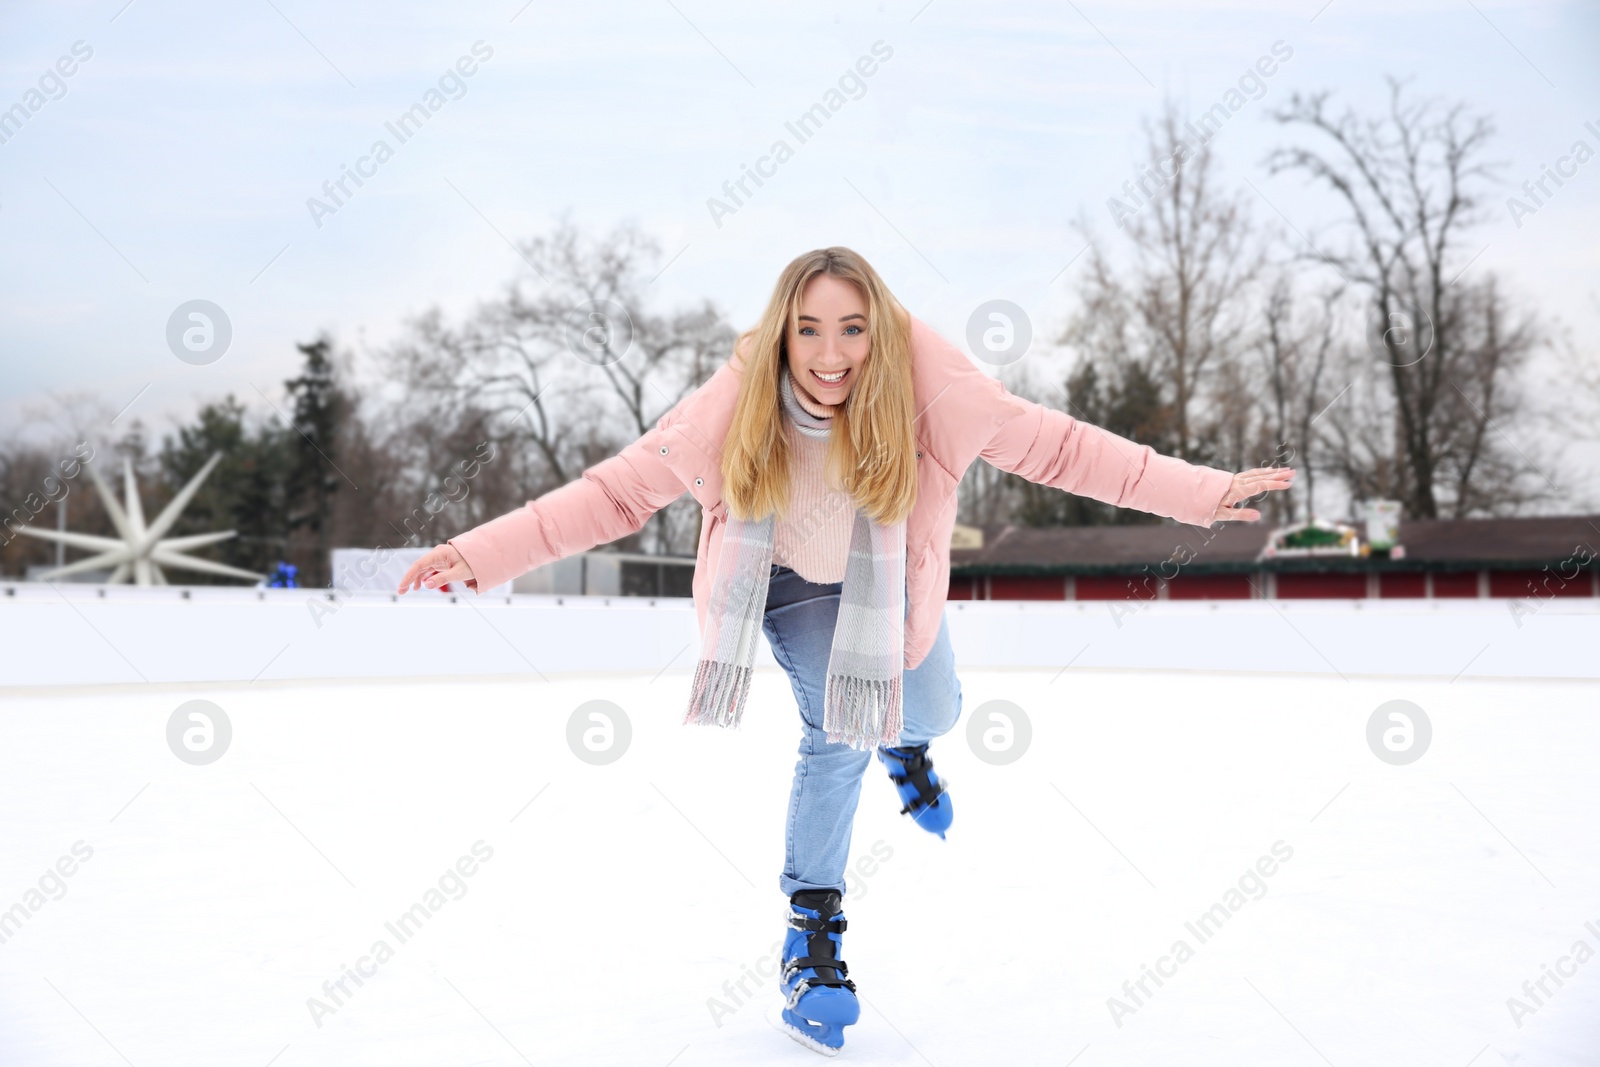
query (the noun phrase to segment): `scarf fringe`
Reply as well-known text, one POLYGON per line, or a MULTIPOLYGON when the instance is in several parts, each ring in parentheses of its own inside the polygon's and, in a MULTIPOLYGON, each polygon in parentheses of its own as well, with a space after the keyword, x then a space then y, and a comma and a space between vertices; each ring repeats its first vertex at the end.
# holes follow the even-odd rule
POLYGON ((898 675, 888 679, 869 679, 833 673, 826 679, 824 725, 829 743, 842 742, 853 748, 870 750, 880 745, 892 745, 897 741, 902 728, 902 677, 898 675))
POLYGON ((742 717, 752 683, 753 667, 708 659, 699 661, 693 680, 689 705, 683 724, 717 725, 737 727, 742 717))

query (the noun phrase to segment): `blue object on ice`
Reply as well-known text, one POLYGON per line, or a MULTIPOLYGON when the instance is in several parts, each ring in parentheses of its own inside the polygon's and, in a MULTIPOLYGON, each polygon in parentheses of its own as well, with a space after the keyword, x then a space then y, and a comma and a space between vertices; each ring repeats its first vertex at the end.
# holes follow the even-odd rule
POLYGON ((297 569, 295 565, 280 561, 276 566, 275 570, 268 584, 269 588, 298 588, 296 579, 297 569))
POLYGON ((791 1037, 823 1055, 836 1055, 843 1044, 843 1027, 857 1022, 861 1013, 853 982, 847 977, 848 967, 841 957, 842 934, 847 924, 841 910, 841 894, 835 890, 799 890, 791 898, 779 985, 787 1000, 781 1016, 791 1037))
POLYGON ((927 758, 927 745, 896 747, 879 747, 877 756, 885 765, 903 803, 902 813, 911 815, 918 825, 943 839, 953 819, 953 806, 945 784, 933 771, 932 761, 927 758))

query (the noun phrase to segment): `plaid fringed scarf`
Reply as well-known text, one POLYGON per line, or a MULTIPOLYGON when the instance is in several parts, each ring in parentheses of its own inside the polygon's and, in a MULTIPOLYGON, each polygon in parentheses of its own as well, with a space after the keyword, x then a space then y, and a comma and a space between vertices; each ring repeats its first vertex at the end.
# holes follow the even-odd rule
MULTIPOLYGON (((843 742, 858 750, 896 743, 902 726, 902 683, 904 664, 905 566, 906 524, 879 525, 857 508, 826 676, 824 727, 829 742, 843 742)), ((738 726, 750 690, 757 637, 762 629, 773 552, 775 516, 747 522, 729 513, 708 602, 707 622, 685 722, 738 726)), ((799 406, 786 368, 779 378, 783 410, 800 434, 826 439, 833 419, 818 418, 799 406)))

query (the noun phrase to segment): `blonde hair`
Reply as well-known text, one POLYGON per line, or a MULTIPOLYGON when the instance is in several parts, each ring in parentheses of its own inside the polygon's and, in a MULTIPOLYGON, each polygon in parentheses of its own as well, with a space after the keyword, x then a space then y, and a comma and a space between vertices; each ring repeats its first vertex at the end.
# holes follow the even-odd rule
POLYGON ((750 522, 773 513, 782 518, 789 502, 792 451, 778 390, 789 327, 797 325, 801 292, 812 278, 823 273, 855 284, 867 302, 869 354, 858 369, 859 377, 832 423, 826 468, 831 477, 869 517, 884 525, 903 520, 914 507, 917 490, 909 316, 867 261, 848 248, 837 246, 806 252, 784 268, 759 323, 739 337, 736 349, 744 352, 741 386, 722 454, 723 494, 730 512, 750 522))

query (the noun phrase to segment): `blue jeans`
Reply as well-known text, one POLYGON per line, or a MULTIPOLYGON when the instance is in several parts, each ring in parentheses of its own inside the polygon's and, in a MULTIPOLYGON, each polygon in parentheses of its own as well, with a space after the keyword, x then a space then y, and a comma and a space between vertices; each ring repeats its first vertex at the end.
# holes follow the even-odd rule
MULTIPOLYGON (((825 682, 842 583, 820 584, 808 582, 787 566, 773 564, 762 628, 776 660, 789 677, 803 723, 787 818, 785 867, 778 882, 785 896, 807 889, 845 890, 844 876, 862 777, 874 754, 839 743, 830 743, 822 726, 825 682)), ((948 633, 948 620, 942 618, 937 638, 925 660, 903 674, 903 727, 898 741, 902 745, 922 744, 946 733, 955 725, 961 710, 962 696, 948 633)))

